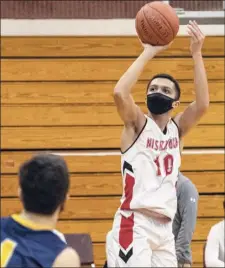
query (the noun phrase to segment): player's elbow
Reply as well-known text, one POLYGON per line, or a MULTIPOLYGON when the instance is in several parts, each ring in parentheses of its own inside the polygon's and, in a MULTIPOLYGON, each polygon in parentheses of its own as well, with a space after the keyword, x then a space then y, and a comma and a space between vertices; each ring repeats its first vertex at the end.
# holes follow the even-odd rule
POLYGON ((210 104, 209 100, 207 101, 206 101, 201 105, 201 109, 203 113, 207 112, 208 108, 209 108, 209 104, 210 104))
POLYGON ((200 104, 197 106, 197 110, 199 115, 200 116, 204 115, 208 110, 209 106, 209 101, 205 101, 207 102, 204 102, 200 104))
POLYGON ((115 88, 113 92, 113 95, 115 103, 120 103, 127 99, 127 98, 129 95, 127 96, 121 88, 115 88))
POLYGON ((122 98, 124 96, 124 92, 122 88, 120 87, 115 87, 113 93, 114 98, 122 98))
POLYGON ((122 102, 123 98, 122 93, 118 90, 114 90, 113 95, 114 101, 116 105, 118 105, 122 102))
POLYGON ((121 92, 120 88, 114 88, 113 94, 114 98, 117 97, 121 97, 122 95, 122 90, 121 92))

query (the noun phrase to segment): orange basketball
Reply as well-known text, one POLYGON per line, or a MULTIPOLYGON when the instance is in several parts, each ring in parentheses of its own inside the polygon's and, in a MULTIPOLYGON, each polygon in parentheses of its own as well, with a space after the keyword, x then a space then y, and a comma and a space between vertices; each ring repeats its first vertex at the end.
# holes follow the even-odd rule
POLYGON ((142 7, 139 11, 136 16, 136 20, 135 24, 137 33, 140 39, 143 43, 147 43, 153 45, 166 45, 170 43, 176 36, 178 32, 179 28, 179 19, 174 9, 168 4, 159 1, 155 1, 147 4, 142 7))

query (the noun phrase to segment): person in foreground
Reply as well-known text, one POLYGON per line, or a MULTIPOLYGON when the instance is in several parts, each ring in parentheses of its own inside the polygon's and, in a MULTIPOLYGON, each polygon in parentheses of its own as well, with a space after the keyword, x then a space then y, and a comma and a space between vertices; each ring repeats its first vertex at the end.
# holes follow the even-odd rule
MULTIPOLYGON (((225 221, 223 218, 223 220, 212 226, 208 235, 207 239, 204 253, 204 257, 205 267, 225 267, 225 221)), ((225 202, 224 200, 223 204, 224 212, 225 210, 225 202)))
POLYGON ((172 230, 172 221, 177 210, 176 183, 181 160, 179 145, 180 141, 207 111, 209 104, 209 98, 207 78, 201 51, 204 40, 204 36, 196 22, 190 22, 188 26, 188 32, 190 36, 190 48, 194 65, 194 85, 196 96, 195 101, 188 106, 184 112, 180 113, 171 120, 171 111, 179 105, 180 89, 178 82, 168 74, 156 74, 150 81, 147 87, 147 106, 149 111, 146 116, 135 103, 131 95, 131 90, 136 83, 146 64, 158 53, 169 46, 160 47, 143 44, 144 50, 120 79, 114 89, 114 99, 119 114, 124 123, 124 127, 121 139, 121 170, 123 178, 123 193, 120 206, 115 215, 112 230, 107 234, 106 243, 107 267, 177 267, 174 237, 172 230))
POLYGON ((186 177, 179 171, 178 178, 176 187, 177 191, 177 210, 175 216, 173 220, 173 232, 175 239, 175 246, 177 259, 178 263, 178 267, 191 267, 192 261, 191 243, 196 224, 197 218, 198 203, 199 197, 198 191, 196 187, 189 178, 186 177))
POLYGON ((50 154, 40 154, 30 159, 21 166, 19 172, 19 193, 20 199, 23 205, 23 211, 19 214, 14 214, 9 217, 1 218, 1 267, 33 268, 56 267, 80 267, 80 262, 79 257, 75 250, 67 246, 65 239, 62 233, 58 232, 55 228, 61 211, 63 210, 65 201, 67 197, 69 186, 69 174, 67 166, 64 160, 58 156, 50 154))

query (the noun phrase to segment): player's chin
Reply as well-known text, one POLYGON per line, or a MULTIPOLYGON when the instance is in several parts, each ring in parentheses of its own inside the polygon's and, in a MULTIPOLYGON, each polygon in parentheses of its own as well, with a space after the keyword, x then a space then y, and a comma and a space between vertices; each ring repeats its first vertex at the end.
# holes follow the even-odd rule
POLYGON ((148 113, 154 117, 161 118, 169 117, 167 118, 171 117, 171 114, 174 109, 171 110, 166 112, 160 113, 156 113, 148 111, 150 112, 148 113))

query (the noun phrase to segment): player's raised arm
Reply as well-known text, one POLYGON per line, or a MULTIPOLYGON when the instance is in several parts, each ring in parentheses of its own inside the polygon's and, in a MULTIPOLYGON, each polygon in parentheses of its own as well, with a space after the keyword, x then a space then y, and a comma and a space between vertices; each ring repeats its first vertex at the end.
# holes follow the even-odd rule
POLYGON ((135 85, 145 66, 148 62, 150 60, 158 53, 163 50, 169 46, 162 46, 162 47, 143 44, 144 48, 143 52, 141 54, 134 62, 119 80, 114 89, 114 98, 117 109, 120 116, 124 123, 125 127, 133 127, 138 132, 143 126, 145 122, 145 118, 139 107, 135 103, 131 95, 131 91, 134 85, 135 85))
POLYGON ((194 83, 196 99, 193 103, 191 103, 183 113, 179 114, 174 118, 180 129, 181 136, 184 136, 200 119, 206 112, 209 106, 209 94, 207 77, 202 55, 202 46, 205 38, 204 34, 203 34, 195 21, 194 22, 190 21, 188 28, 188 34, 190 35, 191 39, 190 49, 194 63, 194 83))

